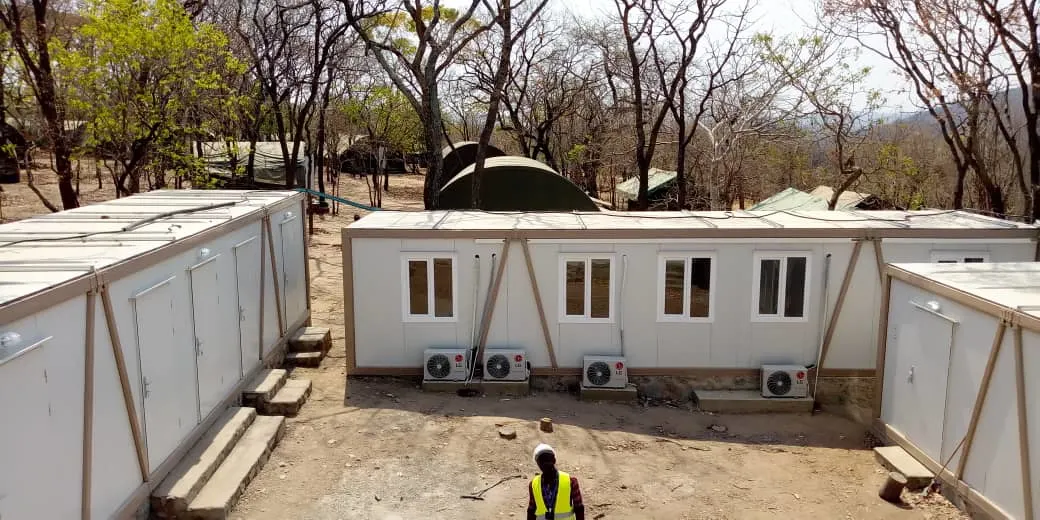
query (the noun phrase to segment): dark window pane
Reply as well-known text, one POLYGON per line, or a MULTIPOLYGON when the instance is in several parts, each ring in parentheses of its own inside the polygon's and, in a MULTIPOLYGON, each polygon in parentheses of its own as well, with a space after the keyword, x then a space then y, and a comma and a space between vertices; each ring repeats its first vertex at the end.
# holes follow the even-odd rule
POLYGON ((966 263, 983 263, 985 262, 984 258, 978 257, 968 257, 964 259, 965 264, 966 263))
POLYGON ((590 261, 591 265, 590 274, 591 272, 591 301, 590 305, 591 309, 590 317, 595 318, 610 318, 610 259, 594 259, 590 261))
POLYGON ((710 308, 711 258, 691 258, 690 277, 691 282, 690 299, 690 316, 694 317, 705 318, 710 316, 710 308))
POLYGON ((683 302, 685 269, 684 260, 666 260, 664 270, 664 315, 682 315, 683 311, 683 302))
POLYGON ((764 315, 774 315, 778 314, 778 301, 780 269, 781 261, 778 259, 763 259, 760 264, 760 278, 758 310, 759 314, 764 315))
POLYGON ((428 302, 428 283, 427 262, 424 260, 408 260, 409 292, 409 313, 415 315, 426 315, 429 313, 428 302))
POLYGON ((941 263, 952 264, 959 263, 955 260, 940 260, 936 263, 941 263))
POLYGON ((784 312, 784 317, 804 317, 805 288, 807 259, 804 257, 789 257, 787 261, 786 284, 784 312))
POLYGON ((571 316, 584 316, 584 303, 585 291, 584 287, 585 273, 585 261, 568 261, 566 264, 566 315, 571 316))
POLYGON ((434 286, 434 312, 436 317, 453 317, 453 300, 452 259, 448 258, 435 258, 433 262, 434 286))

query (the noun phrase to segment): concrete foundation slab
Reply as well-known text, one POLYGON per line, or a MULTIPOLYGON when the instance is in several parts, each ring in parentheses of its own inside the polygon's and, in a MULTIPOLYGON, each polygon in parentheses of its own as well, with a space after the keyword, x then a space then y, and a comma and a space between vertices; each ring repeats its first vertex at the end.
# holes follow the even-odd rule
POLYGON ((484 394, 491 395, 514 395, 518 396, 529 395, 530 391, 530 382, 526 380, 524 381, 486 381, 478 378, 473 380, 468 384, 463 381, 423 381, 422 388, 424 391, 435 392, 444 392, 455 393, 462 389, 469 388, 474 389, 484 394))
POLYGON ((196 444, 153 492, 151 499, 152 514, 156 517, 173 519, 184 513, 191 502, 235 446, 238 441, 257 416, 255 408, 230 408, 196 444))
POLYGON ((258 416, 239 441, 235 447, 192 502, 183 518, 198 520, 225 520, 248 484, 269 458, 271 452, 284 432, 285 418, 280 416, 258 416))
POLYGON ((314 327, 308 326, 299 328, 289 339, 288 346, 290 352, 316 352, 327 353, 331 346, 331 332, 329 328, 323 327, 314 327))
POLYGON ((919 490, 929 485, 935 475, 900 446, 886 446, 874 448, 875 457, 877 461, 889 471, 895 471, 904 475, 907 480, 907 489, 914 490, 919 490))
POLYGON ((582 401, 598 401, 625 402, 638 403, 638 390, 636 385, 630 384, 623 388, 606 388, 584 387, 581 388, 580 396, 582 401))
POLYGON ((697 390, 696 394, 700 410, 721 413, 765 414, 770 413, 812 413, 813 401, 812 397, 796 398, 764 398, 759 391, 741 390, 697 390))

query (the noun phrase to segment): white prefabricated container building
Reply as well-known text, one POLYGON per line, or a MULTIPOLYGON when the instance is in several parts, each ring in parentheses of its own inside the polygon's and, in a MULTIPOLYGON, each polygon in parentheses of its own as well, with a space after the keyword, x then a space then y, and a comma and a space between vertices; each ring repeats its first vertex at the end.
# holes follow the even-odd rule
POLYGON ((979 511, 991 518, 1040 519, 1040 356, 1040 263, 1000 263, 996 264, 896 264, 886 267, 885 335, 880 352, 883 388, 875 405, 878 429, 890 440, 898 444, 942 478, 969 510, 979 511))
POLYGON ((135 510, 196 439, 239 394, 239 388, 265 363, 279 363, 286 336, 309 320, 307 254, 303 222, 304 196, 293 192, 229 191, 158 191, 0 225, 0 518, 108 518, 135 510))
MULTIPOLYGON (((585 355, 624 355, 633 376, 757 376, 761 364, 818 364, 834 375, 871 377, 875 368, 882 265, 887 262, 963 262, 1032 261, 1037 253, 1037 227, 955 211, 805 212, 495 213, 455 211, 372 212, 343 230, 344 282, 348 375, 420 375, 425 348, 470 346, 482 341, 488 347, 526 348, 535 375, 579 374, 585 355), (490 326, 477 328, 489 300, 490 326)), ((869 420, 869 398, 862 419, 869 420)))

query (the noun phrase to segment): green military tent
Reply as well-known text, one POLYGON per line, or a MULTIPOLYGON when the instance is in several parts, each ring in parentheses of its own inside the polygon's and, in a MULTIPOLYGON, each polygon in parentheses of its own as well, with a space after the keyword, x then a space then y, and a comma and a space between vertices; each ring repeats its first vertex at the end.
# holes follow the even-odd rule
MULTIPOLYGON (((443 188, 446 184, 466 168, 475 163, 478 142, 464 141, 444 147, 442 151, 443 163, 443 170, 439 188, 443 188)), ((504 152, 493 145, 489 144, 486 156, 488 158, 504 156, 504 152)))
POLYGON ((479 209, 491 211, 599 211, 597 204, 575 184, 546 165, 533 159, 516 156, 501 156, 487 159, 480 183, 480 208, 472 208, 472 179, 475 165, 470 165, 446 183, 439 193, 438 207, 442 209, 479 209))

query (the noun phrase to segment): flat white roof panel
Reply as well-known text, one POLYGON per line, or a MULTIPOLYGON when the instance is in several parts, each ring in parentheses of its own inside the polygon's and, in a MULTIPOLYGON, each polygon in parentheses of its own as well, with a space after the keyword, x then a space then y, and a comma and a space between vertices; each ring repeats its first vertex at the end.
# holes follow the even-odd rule
POLYGON ((292 191, 224 190, 165 190, 146 193, 0 225, 0 304, 7 303, 87 274, 93 269, 100 269, 120 263, 173 242, 190 237, 235 219, 249 216, 298 194, 292 191), (166 215, 173 211, 185 212, 174 215, 166 215), (218 204, 229 204, 221 207, 211 207, 218 204))
POLYGON ((404 212, 398 211, 374 211, 348 227, 358 229, 469 230, 548 230, 677 229, 762 230, 773 229, 824 230, 847 229, 908 229, 931 230, 960 229, 994 230, 1003 229, 1039 229, 1035 226, 992 218, 959 211, 931 210, 923 211, 749 211, 736 210, 709 212, 618 212, 614 211, 570 213, 534 212, 427 211, 404 212))
POLYGON ((1002 306, 1012 309, 1022 309, 1031 313, 1040 312, 1040 263, 978 263, 892 264, 896 267, 970 295, 985 299, 1002 306))

